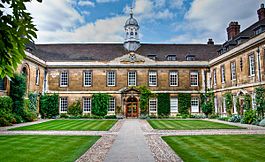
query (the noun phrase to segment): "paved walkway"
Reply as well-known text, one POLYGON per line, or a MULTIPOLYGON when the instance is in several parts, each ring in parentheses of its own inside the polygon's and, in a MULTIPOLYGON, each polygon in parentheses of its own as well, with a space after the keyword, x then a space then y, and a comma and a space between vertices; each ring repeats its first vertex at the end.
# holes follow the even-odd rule
POLYGON ((137 161, 142 162, 153 162, 155 161, 145 139, 145 137, 142 130, 140 126, 139 120, 131 119, 127 119, 129 120, 125 120, 125 121, 119 132, 117 137, 112 146, 106 157, 105 162, 133 162, 137 161))

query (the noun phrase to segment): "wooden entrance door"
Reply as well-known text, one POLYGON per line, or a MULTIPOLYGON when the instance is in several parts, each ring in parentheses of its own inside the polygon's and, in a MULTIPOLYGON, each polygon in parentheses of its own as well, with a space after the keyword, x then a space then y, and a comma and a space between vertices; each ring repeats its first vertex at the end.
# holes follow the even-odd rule
POLYGON ((138 103, 136 98, 134 96, 133 98, 129 98, 127 101, 126 108, 126 117, 138 117, 138 103))

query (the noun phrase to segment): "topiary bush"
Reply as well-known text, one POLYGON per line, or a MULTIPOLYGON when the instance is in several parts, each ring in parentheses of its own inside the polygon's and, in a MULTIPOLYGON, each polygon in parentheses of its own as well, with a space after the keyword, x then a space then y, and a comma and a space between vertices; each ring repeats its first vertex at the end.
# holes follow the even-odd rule
POLYGON ((59 95, 57 94, 50 95, 44 94, 44 95, 40 97, 40 113, 42 118, 51 118, 56 116, 59 115, 59 95))
POLYGON ((185 94, 181 93, 179 94, 178 95, 178 103, 179 113, 184 115, 185 113, 186 115, 189 114, 189 110, 191 106, 191 94, 185 94))
POLYGON ((79 100, 76 101, 71 105, 68 107, 67 113, 70 115, 76 116, 81 115, 82 115, 81 101, 79 100))
POLYGON ((158 105, 158 115, 161 116, 169 116, 170 114, 170 95, 167 93, 162 93, 157 95, 158 105))
POLYGON ((108 112, 109 102, 110 95, 106 94, 98 93, 99 94, 94 94, 92 97, 92 114, 98 116, 103 116, 107 115, 108 112))

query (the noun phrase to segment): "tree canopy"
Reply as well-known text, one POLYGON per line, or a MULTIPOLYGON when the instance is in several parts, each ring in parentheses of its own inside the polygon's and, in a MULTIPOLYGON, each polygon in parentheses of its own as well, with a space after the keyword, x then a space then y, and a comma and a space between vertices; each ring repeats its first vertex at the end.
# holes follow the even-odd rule
MULTIPOLYGON (((25 45, 37 37, 36 33, 37 29, 33 23, 33 19, 31 15, 27 10, 25 5, 27 2, 31 2, 31 0, 0 0, 0 78, 7 76, 12 77, 16 69, 21 62, 26 56, 24 51, 25 49, 25 45), (11 12, 9 14, 6 8, 10 8, 11 12)), ((35 0, 39 2, 42 2, 42 0, 35 0)))

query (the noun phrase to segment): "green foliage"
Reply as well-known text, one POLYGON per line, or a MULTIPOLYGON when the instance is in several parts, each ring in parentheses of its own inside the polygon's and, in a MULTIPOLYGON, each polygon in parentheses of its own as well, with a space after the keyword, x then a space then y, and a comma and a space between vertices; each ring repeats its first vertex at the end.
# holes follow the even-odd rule
POLYGON ((231 115, 233 113, 231 111, 233 107, 233 100, 232 93, 231 92, 227 92, 227 94, 226 92, 224 96, 225 98, 226 111, 228 115, 231 115))
POLYGON ((11 123, 16 123, 16 121, 12 113, 12 100, 11 98, 7 96, 2 96, 4 97, 0 97, 0 126, 8 126, 13 124, 11 123))
POLYGON ((23 118, 25 122, 31 122, 37 119, 37 114, 34 112, 27 110, 25 110, 22 116, 22 118, 23 118))
POLYGON ((240 115, 232 115, 230 119, 227 121, 232 122, 240 122, 242 118, 240 115))
POLYGON ((240 104, 239 97, 236 97, 236 109, 237 113, 242 115, 244 114, 241 114, 240 108, 240 104))
POLYGON ((263 118, 264 117, 265 109, 265 88, 261 87, 259 87, 255 89, 256 96, 255 98, 257 107, 257 111, 258 115, 259 116, 263 118))
POLYGON ((249 110, 245 112, 243 117, 241 121, 241 123, 246 124, 251 124, 256 121, 257 117, 256 112, 255 110, 249 110))
POLYGON ((156 95, 152 93, 151 90, 150 90, 145 86, 139 86, 135 88, 138 89, 140 92, 140 102, 141 114, 148 114, 148 103, 150 98, 155 96, 156 95))
POLYGON ((30 102, 29 103, 29 110, 33 112, 37 112, 37 106, 38 98, 38 94, 36 93, 29 93, 29 96, 28 97, 30 102))
POLYGON ((13 113, 15 113, 21 116, 23 115, 24 111, 24 98, 26 91, 26 79, 24 75, 22 74, 14 74, 14 78, 13 76, 10 87, 10 97, 12 98, 13 102, 13 113))
POLYGON ((250 95, 249 94, 245 94, 244 99, 244 110, 248 111, 251 110, 252 104, 252 100, 250 95))
POLYGON ((107 115, 109 105, 109 101, 110 95, 106 94, 98 93, 99 94, 94 94, 92 97, 92 114, 95 115, 99 116, 103 116, 107 115))
MULTIPOLYGON (((33 38, 37 38, 36 32, 37 30, 33 24, 33 20, 30 13, 27 10, 25 4, 27 2, 31 2, 28 0, 1 0, 0 7, 0 27, 1 25, 0 33, 1 37, 0 42, 0 78, 7 76, 5 75, 12 77, 14 73, 18 66, 21 62, 26 56, 24 50, 26 44, 33 40, 33 38), (6 6, 12 10, 10 13, 6 12, 6 6)), ((41 2, 41 0, 36 1, 41 2)))
POLYGON ((207 118, 210 113, 211 115, 214 109, 214 95, 213 91, 208 91, 204 94, 201 94, 201 99, 202 111, 206 116, 207 118))
POLYGON ((185 114, 189 114, 189 110, 191 106, 191 94, 185 94, 181 93, 179 94, 178 95, 178 103, 179 113, 184 115, 185 114))
POLYGON ((57 94, 50 95, 44 94, 45 95, 41 96, 40 101, 40 113, 43 119, 44 118, 51 118, 57 115, 59 115, 59 95, 57 94))
POLYGON ((170 114, 170 95, 167 93, 160 93, 162 94, 158 94, 157 98, 158 104, 158 115, 165 116, 171 115, 170 114))
POLYGON ((264 119, 260 121, 259 126, 261 126, 265 127, 265 119, 264 119))
POLYGON ((70 115, 77 116, 82 114, 81 102, 82 101, 78 100, 76 101, 71 105, 68 107, 67 113, 70 115))

